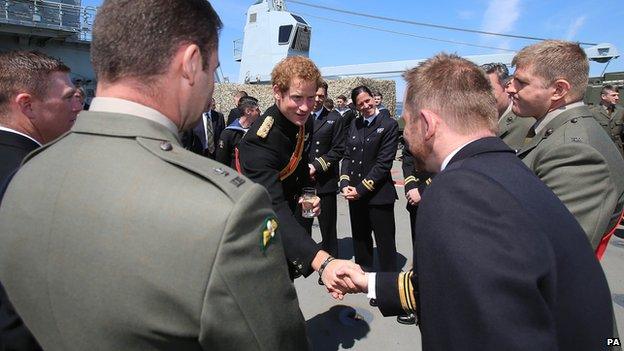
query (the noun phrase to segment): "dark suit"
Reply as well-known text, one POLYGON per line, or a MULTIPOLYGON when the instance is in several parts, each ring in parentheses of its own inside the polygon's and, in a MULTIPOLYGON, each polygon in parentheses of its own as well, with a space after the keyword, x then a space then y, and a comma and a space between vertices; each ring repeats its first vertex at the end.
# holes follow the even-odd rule
MULTIPOLYGON (((336 222, 337 224, 337 208, 336 193, 338 189, 338 181, 339 163, 343 156, 344 150, 344 131, 343 120, 339 113, 334 111, 330 112, 323 107, 318 117, 311 115, 313 130, 308 153, 309 162, 315 167, 315 179, 314 183, 317 193, 321 200, 321 212, 318 218, 320 230, 322 237, 322 248, 333 256, 338 255, 336 222)), ((313 219, 302 218, 306 229, 310 235, 313 219)))
POLYGON ((215 110, 211 110, 210 117, 213 128, 213 138, 215 149, 212 153, 209 150, 205 135, 206 135, 202 116, 195 127, 182 135, 182 143, 185 148, 197 154, 214 159, 217 146, 219 142, 220 136, 225 127, 223 115, 215 110))
MULTIPOLYGON (((39 345, 21 319, 17 314, 7 296, 3 286, 0 282, 0 350, 36 350, 40 349, 39 345)), ((19 167, 24 157, 30 152, 40 146, 32 140, 16 133, 0 130, 0 168, 0 201, 7 185, 11 178, 19 167)))
POLYGON ((30 152, 40 146, 37 143, 30 139, 16 133, 13 133, 8 131, 0 130, 0 158, 3 162, 0 162, 0 181, 4 180, 6 177, 11 175, 20 165, 24 157, 30 152))
POLYGON ((235 149, 246 132, 246 129, 241 126, 237 119, 235 123, 231 124, 225 128, 221 134, 218 144, 216 145, 215 160, 232 168, 236 168, 235 161, 235 149))
POLYGON ((355 257, 355 261, 366 269, 371 269, 373 265, 373 250, 371 232, 374 231, 375 239, 379 252, 380 266, 381 271, 396 271, 396 256, 394 206, 397 195, 390 172, 397 149, 398 141, 398 125, 395 120, 380 112, 375 118, 370 126, 365 126, 363 117, 353 120, 347 132, 346 148, 342 165, 340 181, 340 189, 349 186, 355 187, 360 199, 349 202, 350 217, 355 257))
POLYGON ((309 131, 303 127, 299 128, 282 115, 277 106, 273 105, 259 118, 252 125, 238 145, 240 170, 243 174, 253 181, 265 187, 272 201, 272 205, 280 224, 285 254, 290 268, 291 278, 301 275, 308 276, 314 271, 311 266, 311 262, 319 250, 318 246, 301 225, 296 216, 298 198, 301 194, 301 188, 310 184, 308 158, 301 145, 300 154, 296 153, 299 143, 309 139, 309 131), (266 135, 259 131, 260 127, 270 125, 266 135), (282 171, 288 168, 288 172, 282 171))
POLYGON ((451 160, 447 168, 438 174, 425 193, 420 205, 418 217, 414 274, 378 273, 376 283, 377 302, 383 315, 401 314, 408 307, 418 305, 423 350, 601 350, 612 331, 612 309, 610 292, 603 272, 580 226, 554 193, 532 173, 499 138, 489 137, 472 142, 460 150, 451 160), (402 300, 399 288, 408 293, 402 300))

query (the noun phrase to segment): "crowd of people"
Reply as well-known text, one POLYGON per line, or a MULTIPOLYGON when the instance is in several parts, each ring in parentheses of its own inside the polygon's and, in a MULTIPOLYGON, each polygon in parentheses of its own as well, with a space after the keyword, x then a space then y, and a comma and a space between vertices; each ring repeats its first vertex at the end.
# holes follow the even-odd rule
POLYGON ((91 57, 98 80, 96 96, 84 112, 84 91, 72 84, 66 64, 42 53, 19 51, 0 54, 0 350, 142 350, 146 349, 305 350, 310 347, 293 280, 318 273, 318 284, 337 300, 349 293, 366 293, 371 306, 405 324, 419 324, 424 350, 535 350, 604 350, 606 340, 618 337, 609 287, 599 262, 624 213, 623 111, 616 86, 604 86, 601 104, 590 109, 582 101, 589 73, 587 56, 577 43, 549 40, 525 47, 515 55, 513 76, 503 63, 478 65, 455 55, 439 54, 405 72, 403 175, 415 265, 405 273, 397 263, 395 204, 398 196, 391 172, 399 144, 398 122, 383 105, 383 95, 360 85, 330 101, 328 86, 310 58, 286 57, 273 68, 271 86, 274 104, 261 112, 257 99, 240 90, 234 97, 237 106, 226 115, 216 111, 213 93, 221 19, 207 1, 105 0, 94 22, 91 57), (337 197, 347 200, 355 260, 340 255, 337 240, 337 197), (302 215, 304 188, 314 188, 310 217, 302 215), (316 216, 323 241, 316 243, 310 233, 316 216), (373 263, 374 245, 380 261, 373 263))

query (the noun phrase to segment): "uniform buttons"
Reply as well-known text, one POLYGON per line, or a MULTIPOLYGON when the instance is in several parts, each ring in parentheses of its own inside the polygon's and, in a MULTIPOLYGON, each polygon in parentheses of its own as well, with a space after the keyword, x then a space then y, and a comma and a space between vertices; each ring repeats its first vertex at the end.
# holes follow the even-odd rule
POLYGON ((508 116, 507 119, 508 122, 510 122, 514 119, 513 118, 512 116, 508 116))
POLYGON ((370 138, 367 138, 366 140, 367 142, 370 141, 370 138))
POLYGON ((320 141, 317 141, 316 144, 319 145, 320 143, 320 141))
POLYGON ((547 130, 546 133, 547 136, 551 135, 553 133, 553 129, 551 128, 547 130))
POLYGON ((357 137, 353 136, 352 135, 352 139, 355 139, 357 137))
POLYGON ((318 153, 319 151, 319 149, 315 149, 315 152, 318 153))
POLYGON ((362 161, 359 161, 359 164, 362 164, 362 161))
POLYGON ((358 177, 361 177, 361 174, 358 174, 358 177))
POLYGON ((350 174, 353 175, 353 171, 351 171, 350 174))
POLYGON ((571 121, 571 123, 577 123, 578 121, 578 119, 577 118, 573 118, 571 121))
POLYGON ((363 152, 364 150, 362 147, 361 151, 363 152))
POLYGON ((171 151, 173 148, 171 143, 167 141, 162 141, 160 145, 161 150, 166 151, 171 151))
POLYGON ((356 147, 353 147, 353 150, 356 150, 356 147))

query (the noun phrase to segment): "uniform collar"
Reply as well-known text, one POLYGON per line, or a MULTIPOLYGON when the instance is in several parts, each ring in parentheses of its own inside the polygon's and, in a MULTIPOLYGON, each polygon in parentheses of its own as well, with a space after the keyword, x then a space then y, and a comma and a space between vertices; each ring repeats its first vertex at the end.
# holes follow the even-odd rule
POLYGON ((124 99, 109 97, 95 97, 92 101, 89 110, 95 112, 104 112, 125 114, 143 118, 161 124, 175 135, 178 135, 178 128, 170 119, 158 111, 144 105, 124 99))
POLYGON ((540 133, 540 131, 544 128, 553 120, 562 113, 570 109, 581 106, 584 106, 584 102, 580 101, 579 102, 575 102, 561 107, 554 110, 546 114, 546 116, 535 123, 534 128, 536 135, 540 133))

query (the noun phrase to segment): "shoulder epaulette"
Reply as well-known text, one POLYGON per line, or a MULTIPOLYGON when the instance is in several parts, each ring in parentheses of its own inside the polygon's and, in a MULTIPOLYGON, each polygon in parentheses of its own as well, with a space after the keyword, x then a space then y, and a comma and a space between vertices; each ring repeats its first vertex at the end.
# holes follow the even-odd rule
POLYGON ((271 116, 267 116, 264 120, 262 124, 259 128, 256 134, 261 138, 265 138, 267 137, 269 132, 272 127, 274 122, 274 118, 271 116))
POLYGON ((165 161, 190 171, 208 180, 220 189, 225 194, 233 200, 242 196, 245 192, 249 190, 247 186, 252 183, 245 177, 239 174, 234 170, 215 161, 195 154, 179 146, 175 145, 168 141, 137 137, 136 139, 139 144, 154 155, 165 161))

